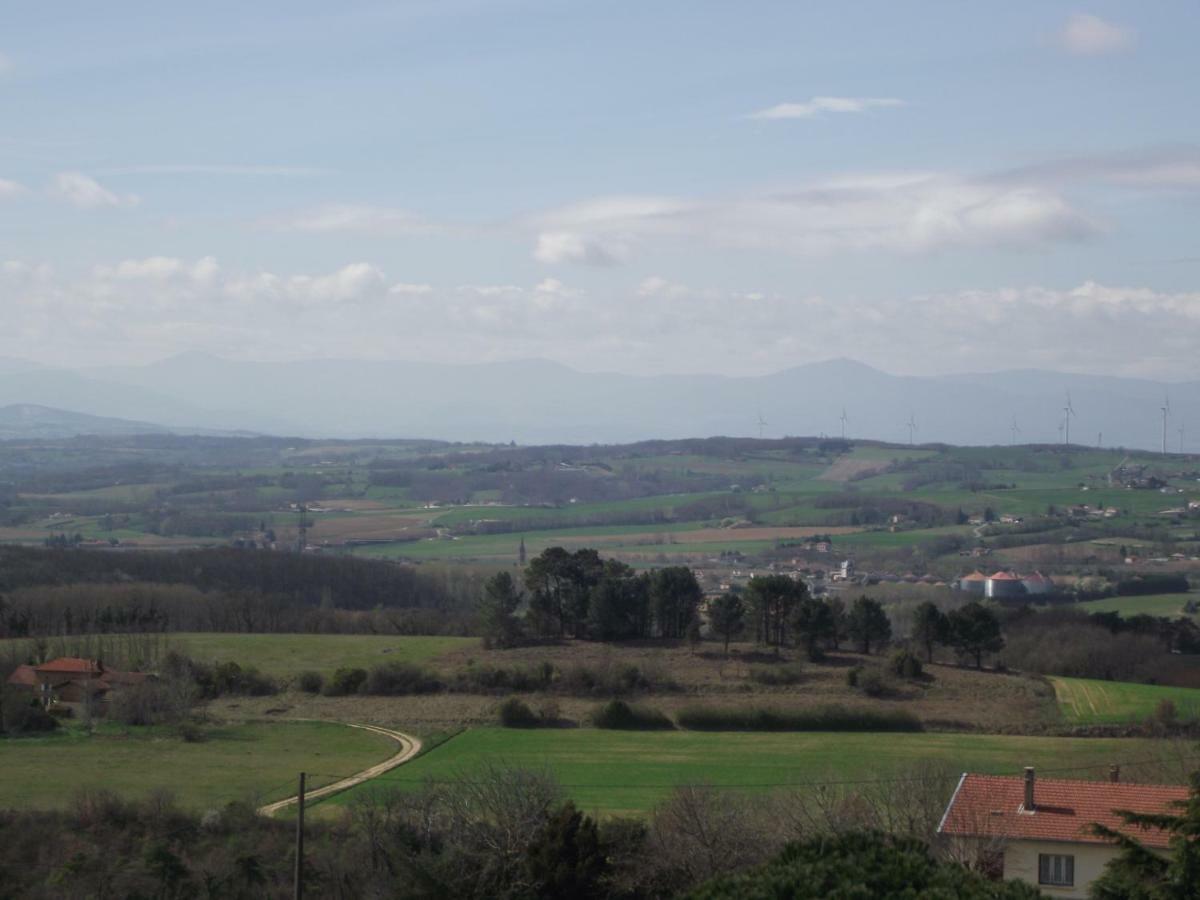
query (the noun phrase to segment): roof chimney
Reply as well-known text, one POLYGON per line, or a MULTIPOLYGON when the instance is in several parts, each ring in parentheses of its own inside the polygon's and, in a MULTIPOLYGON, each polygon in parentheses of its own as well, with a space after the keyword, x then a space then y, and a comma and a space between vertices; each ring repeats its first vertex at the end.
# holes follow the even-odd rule
POLYGON ((1035 808, 1035 799, 1034 795, 1035 781, 1035 771, 1033 767, 1024 767, 1024 810, 1031 813, 1035 808))
POLYGON ((1109 766, 1109 781, 1112 783, 1119 783, 1120 779, 1120 766, 1115 764, 1109 766))

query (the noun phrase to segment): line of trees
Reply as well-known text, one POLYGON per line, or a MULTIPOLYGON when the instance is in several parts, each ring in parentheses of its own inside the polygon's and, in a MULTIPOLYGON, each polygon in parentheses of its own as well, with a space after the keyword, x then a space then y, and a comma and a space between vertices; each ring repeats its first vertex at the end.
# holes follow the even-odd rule
POLYGON ((479 625, 486 642, 494 646, 511 646, 525 636, 582 638, 600 640, 643 638, 680 639, 696 626, 703 592, 694 574, 688 567, 668 567, 640 573, 620 561, 602 559, 595 549, 583 549, 573 552, 553 546, 531 560, 523 575, 523 589, 509 572, 500 572, 485 583, 478 611, 479 625), (523 618, 517 615, 521 605, 527 606, 523 618))

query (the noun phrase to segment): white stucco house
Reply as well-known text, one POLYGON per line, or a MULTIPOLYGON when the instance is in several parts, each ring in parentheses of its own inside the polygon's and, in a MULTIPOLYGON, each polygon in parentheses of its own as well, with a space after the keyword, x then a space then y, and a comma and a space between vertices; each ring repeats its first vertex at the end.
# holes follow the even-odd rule
POLYGON ((961 857, 970 858, 999 877, 1027 882, 1049 897, 1087 898, 1090 885, 1119 850, 1111 843, 1089 832, 1089 826, 1097 823, 1129 834, 1151 850, 1166 851, 1169 837, 1164 831, 1128 829, 1114 813, 1117 809, 1145 813, 1178 813, 1178 803, 1188 800, 1187 786, 1119 783, 1115 767, 1110 782, 1036 779, 1033 768, 1027 768, 1023 777, 963 774, 939 825, 938 833, 958 845, 961 857))

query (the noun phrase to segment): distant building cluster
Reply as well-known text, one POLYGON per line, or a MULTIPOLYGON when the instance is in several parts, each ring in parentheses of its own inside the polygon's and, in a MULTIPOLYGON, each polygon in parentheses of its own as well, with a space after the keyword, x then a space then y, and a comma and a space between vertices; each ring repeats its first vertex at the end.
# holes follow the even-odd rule
POLYGON ((1007 599, 1033 595, 1045 595, 1053 592, 1055 585, 1051 578, 1036 571, 1027 575, 1022 575, 1012 571, 999 570, 990 575, 976 570, 956 581, 956 585, 960 590, 993 599, 1007 599))

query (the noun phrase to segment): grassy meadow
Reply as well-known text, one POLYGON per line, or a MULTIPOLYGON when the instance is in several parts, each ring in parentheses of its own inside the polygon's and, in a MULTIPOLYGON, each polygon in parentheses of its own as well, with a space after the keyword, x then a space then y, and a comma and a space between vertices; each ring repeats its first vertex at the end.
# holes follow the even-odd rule
POLYGON ((582 808, 606 815, 644 815, 680 784, 708 784, 741 791, 786 790, 788 786, 831 780, 866 780, 903 776, 921 764, 943 767, 951 790, 959 772, 1019 773, 1025 764, 1063 773, 1063 777, 1097 777, 1109 763, 1142 760, 1156 756, 1154 742, 1142 739, 1091 739, 940 733, 909 734, 638 732, 573 729, 520 730, 484 727, 467 730, 442 743, 411 762, 371 782, 324 801, 327 806, 342 807, 364 792, 390 788, 414 789, 427 781, 452 780, 473 775, 493 763, 549 770, 582 808))
POLYGON ((1138 596, 1128 596, 1110 597, 1077 604, 1074 608, 1090 613, 1116 612, 1123 616, 1144 615, 1174 618, 1184 615, 1183 606, 1190 601, 1200 601, 1200 594, 1191 592, 1138 596))
MULTIPOLYGON (((76 726, 45 736, 33 736, 0 741, 0 808, 55 808, 65 806, 80 790, 101 788, 128 797, 143 797, 159 788, 171 792, 184 807, 210 808, 234 801, 263 803, 293 795, 299 771, 338 774, 361 770, 394 755, 396 743, 380 735, 334 723, 282 721, 262 721, 207 727, 203 742, 186 742, 169 730, 158 728, 125 729, 104 723, 90 736, 76 726)), ((309 783, 316 788, 337 779, 315 774, 309 783)))
POLYGON ((1104 681, 1091 679, 1051 677, 1063 717, 1072 724, 1088 725, 1097 724, 1118 724, 1140 722, 1152 716, 1160 703, 1165 700, 1173 702, 1181 718, 1200 717, 1200 689, 1104 681))
POLYGON ((194 633, 181 633, 170 636, 170 644, 196 660, 213 663, 232 661, 245 665, 253 665, 266 674, 280 678, 294 677, 306 669, 328 673, 342 666, 367 668, 385 662, 425 663, 437 656, 455 650, 466 650, 479 645, 478 639, 436 636, 194 633))

